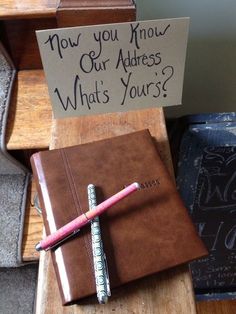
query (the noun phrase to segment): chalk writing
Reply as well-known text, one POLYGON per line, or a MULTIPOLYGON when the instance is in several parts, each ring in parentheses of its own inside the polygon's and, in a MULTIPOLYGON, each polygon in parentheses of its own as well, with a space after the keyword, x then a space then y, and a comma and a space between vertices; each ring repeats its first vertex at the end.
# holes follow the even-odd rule
POLYGON ((196 289, 218 289, 231 289, 236 288, 236 200, 235 196, 236 186, 236 147, 230 146, 225 147, 206 147, 203 152, 198 179, 194 204, 193 205, 192 217, 197 227, 198 232, 211 254, 207 257, 191 263, 191 269, 193 276, 194 285, 196 289))
POLYGON ((199 185, 197 193, 197 201, 200 209, 205 210, 212 210, 220 208, 228 210, 230 208, 235 208, 236 198, 236 154, 234 150, 227 148, 217 148, 217 152, 211 148, 205 150, 205 161, 211 161, 210 167, 203 164, 200 170, 200 174, 199 185))
MULTIPOLYGON (((236 221, 233 221, 233 225, 225 222, 223 221, 218 222, 214 221, 215 222, 211 222, 207 221, 209 222, 200 222, 196 223, 199 235, 204 241, 211 252, 223 247, 224 249, 231 250, 236 250, 236 221)), ((231 214, 229 212, 229 220, 231 214)), ((235 219, 235 218, 236 217, 232 216, 231 217, 235 219)))

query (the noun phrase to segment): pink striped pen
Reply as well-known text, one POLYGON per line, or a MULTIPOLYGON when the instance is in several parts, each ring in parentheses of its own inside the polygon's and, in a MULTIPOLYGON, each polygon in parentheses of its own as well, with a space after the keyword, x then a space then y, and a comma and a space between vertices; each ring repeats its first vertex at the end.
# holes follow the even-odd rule
POLYGON ((85 213, 79 216, 53 233, 44 239, 37 243, 35 247, 37 251, 46 250, 50 249, 62 241, 69 236, 75 233, 79 229, 88 223, 94 218, 100 215, 108 209, 132 193, 138 190, 140 186, 135 182, 128 186, 124 189, 112 196, 108 199, 101 203, 93 209, 89 210, 85 213))

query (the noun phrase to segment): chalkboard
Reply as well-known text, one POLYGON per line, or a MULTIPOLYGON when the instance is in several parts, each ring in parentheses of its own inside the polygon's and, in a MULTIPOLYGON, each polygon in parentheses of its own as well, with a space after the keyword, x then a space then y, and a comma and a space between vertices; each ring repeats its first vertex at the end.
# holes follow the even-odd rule
POLYGON ((197 293, 208 290, 215 291, 219 290, 227 292, 236 290, 236 146, 218 146, 216 147, 205 147, 202 153, 196 187, 194 195, 194 201, 191 210, 191 216, 198 230, 200 236, 206 245, 210 253, 208 257, 194 261, 190 265, 193 278, 193 283, 197 293))

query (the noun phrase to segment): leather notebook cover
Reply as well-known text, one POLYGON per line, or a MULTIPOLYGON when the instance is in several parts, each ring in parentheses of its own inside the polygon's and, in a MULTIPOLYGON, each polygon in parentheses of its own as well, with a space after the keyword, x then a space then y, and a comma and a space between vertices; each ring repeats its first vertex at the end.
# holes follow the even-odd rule
MULTIPOLYGON (((111 288, 116 287, 131 281, 189 261, 207 254, 207 250, 198 236, 193 224, 170 176, 159 156, 148 129, 91 143, 36 153, 30 158, 42 209, 44 222, 47 236, 54 231, 88 210, 87 187, 90 182, 98 187, 98 202, 103 201, 133 182, 140 182, 141 190, 137 191, 108 210, 100 218, 104 248, 107 258, 111 288)), ((55 250, 51 250, 51 254, 63 304, 67 304, 96 293, 91 246, 90 223, 79 231, 81 232, 75 238, 65 243, 55 250)))

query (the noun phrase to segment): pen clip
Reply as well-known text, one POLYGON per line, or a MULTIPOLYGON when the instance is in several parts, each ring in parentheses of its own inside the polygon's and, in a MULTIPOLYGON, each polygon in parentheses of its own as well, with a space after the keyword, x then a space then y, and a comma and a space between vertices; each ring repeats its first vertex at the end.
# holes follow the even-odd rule
POLYGON ((56 243, 52 246, 46 249, 46 251, 58 248, 60 246, 69 239, 75 236, 79 233, 80 229, 78 229, 74 231, 66 237, 61 240, 60 241, 56 243))
POLYGON ((106 284, 107 295, 110 296, 111 296, 110 282, 109 277, 108 267, 107 260, 105 253, 104 252, 104 256, 103 254, 105 268, 104 271, 105 275, 104 273, 105 276, 106 284))

